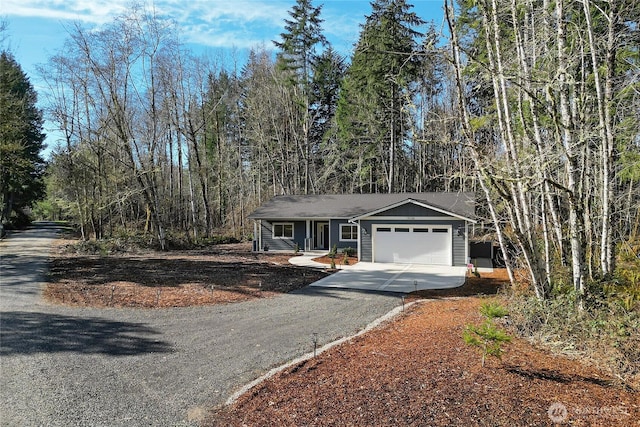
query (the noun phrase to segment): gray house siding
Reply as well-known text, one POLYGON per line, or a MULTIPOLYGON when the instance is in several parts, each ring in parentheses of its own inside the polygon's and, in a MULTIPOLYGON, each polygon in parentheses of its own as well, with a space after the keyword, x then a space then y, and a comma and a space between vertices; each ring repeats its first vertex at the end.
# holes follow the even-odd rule
POLYGON ((372 239, 372 226, 371 228, 372 221, 360 221, 360 261, 367 262, 372 262, 373 258, 372 239))
MULTIPOLYGON (((360 233, 361 243, 361 261, 366 262, 373 262, 372 224, 397 224, 401 223, 427 225, 450 225, 452 229, 453 266, 464 266, 467 264, 465 243, 465 237, 458 235, 457 231, 458 227, 465 227, 465 221, 452 219, 432 220, 412 220, 408 221, 392 220, 376 219, 372 217, 373 219, 361 220, 361 229, 360 233)), ((389 216, 388 210, 384 216, 389 216)), ((427 216, 425 215, 415 215, 418 216, 427 216)))
POLYGON ((261 220, 262 226, 260 231, 262 244, 261 250, 265 250, 265 246, 269 248, 269 250, 288 251, 295 251, 296 242, 300 250, 304 250, 304 242, 306 235, 306 221, 282 220, 268 221, 270 220, 261 220), (294 223, 294 228, 293 239, 273 239, 273 223, 294 223))
POLYGON ((452 228, 453 248, 453 266, 466 266, 468 262, 467 255, 467 244, 464 233, 458 233, 458 228, 465 230, 465 221, 451 221, 452 228))
POLYGON ((342 224, 349 225, 356 225, 351 223, 350 223, 345 219, 337 219, 333 220, 330 220, 330 250, 335 245, 338 250, 346 248, 352 248, 357 250, 358 245, 358 241, 340 241, 340 229, 342 224))
POLYGON ((430 209, 425 208, 421 206, 412 203, 408 203, 403 205, 387 210, 378 215, 389 216, 416 217, 426 217, 443 216, 443 213, 430 209))

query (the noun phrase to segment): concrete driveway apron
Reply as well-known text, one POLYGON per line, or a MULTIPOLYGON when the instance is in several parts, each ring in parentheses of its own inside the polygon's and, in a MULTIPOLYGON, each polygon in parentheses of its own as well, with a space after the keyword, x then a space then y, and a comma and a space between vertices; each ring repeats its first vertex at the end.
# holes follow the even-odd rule
POLYGON ((458 287, 464 284, 467 267, 438 266, 411 264, 371 263, 359 262, 359 263, 320 280, 310 286, 315 287, 350 289, 404 293, 409 293, 417 290, 434 289, 445 289, 458 287))

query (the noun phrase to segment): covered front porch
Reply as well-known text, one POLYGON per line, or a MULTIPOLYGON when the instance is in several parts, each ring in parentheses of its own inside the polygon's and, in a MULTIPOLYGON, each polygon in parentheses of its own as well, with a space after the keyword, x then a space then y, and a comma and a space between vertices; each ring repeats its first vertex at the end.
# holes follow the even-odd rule
POLYGON ((336 244, 341 247, 340 237, 337 233, 338 227, 334 220, 326 219, 310 219, 306 220, 294 219, 259 219, 254 222, 254 250, 267 251, 300 251, 304 252, 319 251, 327 252, 336 244))
POLYGON ((325 251, 330 249, 330 224, 329 220, 308 220, 306 223, 306 228, 307 232, 305 240, 304 250, 305 252, 314 251, 325 251))

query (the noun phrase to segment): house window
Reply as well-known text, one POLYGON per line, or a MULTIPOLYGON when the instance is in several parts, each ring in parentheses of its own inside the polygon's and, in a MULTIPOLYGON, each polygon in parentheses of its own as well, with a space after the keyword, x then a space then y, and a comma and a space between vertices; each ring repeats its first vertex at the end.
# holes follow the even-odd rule
POLYGON ((293 239, 293 233, 294 228, 293 223, 273 223, 273 239, 293 239))
POLYGON ((340 241, 357 241, 358 233, 357 229, 358 230, 356 225, 345 224, 341 224, 340 227, 340 241))

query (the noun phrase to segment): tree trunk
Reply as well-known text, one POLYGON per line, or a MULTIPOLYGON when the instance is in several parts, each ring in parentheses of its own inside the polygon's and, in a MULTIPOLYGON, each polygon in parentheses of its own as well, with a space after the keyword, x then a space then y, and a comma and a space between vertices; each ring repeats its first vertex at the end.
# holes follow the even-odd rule
POLYGON ((579 297, 581 308, 586 294, 584 248, 584 241, 582 237, 584 230, 581 203, 582 195, 578 193, 579 175, 580 175, 577 154, 574 146, 573 129, 573 118, 570 108, 571 87, 568 81, 566 50, 566 25, 564 0, 556 0, 556 19, 557 31, 556 35, 558 68, 558 86, 560 110, 560 130, 561 144, 564 148, 564 152, 566 156, 565 166, 567 179, 569 222, 571 252, 572 278, 573 286, 579 297))

